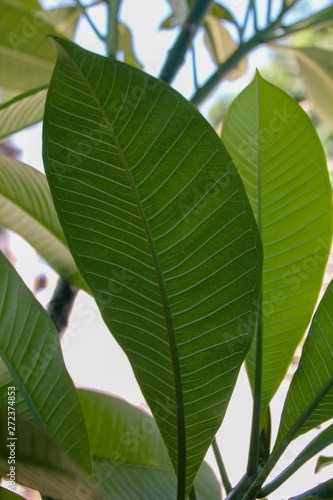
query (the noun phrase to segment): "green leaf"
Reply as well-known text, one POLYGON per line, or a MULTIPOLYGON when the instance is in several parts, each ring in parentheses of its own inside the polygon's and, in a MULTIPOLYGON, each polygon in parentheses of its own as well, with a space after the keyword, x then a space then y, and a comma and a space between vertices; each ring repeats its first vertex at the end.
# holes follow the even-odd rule
POLYGON ((0 0, 0 85, 17 91, 22 92, 47 84, 50 79, 54 65, 55 58, 52 43, 45 36, 57 33, 48 23, 42 11, 31 11, 14 3, 10 0, 0 0))
POLYGON ((1 500, 21 500, 25 497, 23 497, 14 492, 4 488, 0 487, 0 496, 1 500))
POLYGON ((284 406, 275 447, 284 440, 288 432, 297 420, 299 416, 303 414, 324 387, 328 387, 328 391, 299 430, 295 437, 312 429, 332 418, 333 396, 333 312, 332 308, 333 294, 333 280, 329 285, 314 317, 304 345, 298 367, 289 388, 284 406))
MULTIPOLYGON (((318 473, 323 469, 333 464, 333 457, 321 456, 318 459, 315 469, 315 473, 318 473)), ((332 441, 333 443, 333 440, 332 441)))
POLYGON ((43 11, 43 17, 47 22, 51 26, 60 34, 66 37, 71 39, 74 37, 77 25, 79 19, 81 14, 81 10, 77 7, 63 7, 61 8, 51 9, 43 11))
MULTIPOLYGON (((67 372, 63 359, 57 331, 46 312, 25 285, 5 257, 0 252, 0 356, 12 378, 12 382, 8 389, 12 400, 13 392, 20 394, 33 417, 36 424, 50 433, 59 445, 64 449, 77 465, 87 472, 91 472, 91 459, 88 438, 79 401, 75 388, 67 372)), ((2 404, 7 405, 10 398, 6 397, 2 404)))
POLYGON ((45 100, 46 99, 47 87, 38 87, 38 88, 19 95, 11 100, 0 105, 0 140, 1 140, 42 120, 44 112, 45 100))
POLYGON ((80 274, 68 249, 52 200, 49 188, 45 176, 35 169, 12 158, 0 155, 0 224, 7 228, 16 232, 30 243, 43 258, 64 278, 77 287, 88 290, 80 274))
POLYGON ((333 479, 331 479, 311 489, 306 492, 291 498, 288 500, 331 500, 333 497, 333 479))
MULTIPOLYGON (((49 497, 64 500, 72 500, 79 497, 79 493, 84 491, 87 499, 94 500, 100 499, 96 487, 72 461, 56 443, 51 436, 33 423, 26 420, 16 413, 15 466, 15 478, 17 483, 36 490, 49 497)), ((11 441, 6 439, 8 435, 8 420, 7 407, 0 406, 0 433, 5 439, 0 446, 0 474, 4 477, 11 472, 8 460, 8 448, 6 444, 11 441)), ((2 490, 0 496, 2 500, 2 490)))
MULTIPOLYGON (((332 230, 332 193, 322 146, 310 119, 298 104, 284 92, 266 81, 258 73, 254 80, 233 102, 224 123, 222 138, 240 172, 260 227, 264 249, 263 294, 263 339, 262 412, 264 412, 284 377, 297 346, 301 340, 310 321, 321 286, 323 275, 331 244, 332 230)), ((253 382, 255 368, 255 345, 247 359, 247 369, 253 382)))
POLYGON ((315 47, 302 47, 304 48, 292 49, 299 63, 301 71, 301 76, 305 84, 307 96, 312 102, 315 110, 317 114, 330 129, 333 130, 333 52, 315 47))
MULTIPOLYGON (((157 498, 162 490, 164 499, 174 500, 176 496, 176 478, 155 421, 152 417, 143 411, 118 398, 91 391, 79 390, 79 395, 88 431, 94 458, 95 477, 100 478, 105 494, 119 498, 126 498, 130 495, 136 499, 157 498)), ((198 498, 209 500, 222 498, 219 483, 211 470, 205 462, 200 469, 195 482, 198 498)))
POLYGON ((261 245, 253 215, 239 177, 225 149, 213 130, 194 107, 166 84, 122 63, 89 53, 69 42, 57 39, 58 61, 48 94, 43 134, 44 163, 58 215, 74 257, 96 299, 106 323, 128 357, 146 399, 156 419, 180 483, 180 497, 185 493, 184 476, 186 467, 186 489, 188 493, 199 467, 224 415, 241 364, 253 338, 261 269, 261 245))
MULTIPOLYGON (((212 16, 206 16, 204 21, 205 35, 205 43, 214 62, 219 65, 223 63, 236 49, 238 45, 232 38, 227 30, 220 21, 212 16)), ((237 79, 247 70, 247 62, 246 58, 243 58, 238 65, 226 74, 225 78, 230 81, 237 79)))
POLYGON ((142 67, 141 63, 138 60, 136 56, 134 51, 133 44, 132 34, 129 28, 125 24, 118 22, 119 38, 120 48, 124 55, 124 62, 130 65, 141 69, 142 67))
POLYGON ((221 20, 225 20, 230 22, 238 26, 238 25, 231 11, 224 6, 221 5, 216 2, 214 2, 209 13, 213 16, 221 20))

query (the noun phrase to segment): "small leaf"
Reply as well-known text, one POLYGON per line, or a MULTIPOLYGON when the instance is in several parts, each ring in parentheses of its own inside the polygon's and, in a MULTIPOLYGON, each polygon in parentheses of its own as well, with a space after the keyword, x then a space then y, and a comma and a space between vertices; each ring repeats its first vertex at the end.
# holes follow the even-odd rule
MULTIPOLYGON (((264 412, 283 379, 296 349, 308 326, 317 301, 332 241, 332 189, 329 180, 324 152, 311 120, 297 103, 280 89, 264 80, 258 73, 250 85, 231 104, 223 126, 222 138, 240 172, 260 228, 264 247, 263 296, 263 347, 262 412, 264 412)), ((255 370, 255 346, 253 345, 247 359, 247 367, 253 383, 255 370)))
POLYGON ((216 2, 214 2, 209 13, 213 16, 221 20, 225 20, 230 22, 238 26, 238 25, 231 11, 224 6, 221 5, 216 2))
POLYGON ((242 362, 253 338, 261 273, 261 245, 253 215, 239 177, 224 147, 214 131, 194 107, 169 86, 127 65, 88 52, 65 40, 57 39, 58 60, 48 95, 44 125, 44 162, 55 205, 67 239, 78 266, 94 295, 107 325, 128 356, 145 397, 156 419, 178 477, 181 496, 187 494, 209 446, 223 418, 242 362))
POLYGON ((179 24, 179 23, 176 17, 172 14, 172 15, 166 17, 160 25, 160 29, 166 29, 164 30, 172 29, 178 26, 179 24))
MULTIPOLYGON (((68 454, 78 466, 88 473, 91 472, 91 458, 87 433, 78 397, 74 386, 67 372, 63 359, 57 331, 46 312, 27 288, 8 261, 0 251, 0 356, 12 379, 12 383, 8 390, 13 391, 20 394, 38 426, 47 431, 68 454)), ((8 405, 8 396, 0 403, 8 405)))
MULTIPOLYGON (((105 493, 118 498, 127 498, 130 490, 132 498, 158 498, 162 490, 164 500, 176 498, 176 477, 155 421, 150 415, 122 400, 105 394, 84 390, 78 390, 94 457, 95 475, 102 479, 101 485, 105 493), (109 439, 104 439, 107 434, 109 439)), ((199 471, 195 482, 198 499, 217 500, 221 498, 221 490, 218 482, 208 465, 204 463, 199 471)))
POLYGON ((39 87, 20 95, 5 103, 0 105, 0 140, 1 140, 42 120, 44 112, 45 100, 46 99, 47 87, 39 87))
POLYGON ((317 463, 315 469, 315 473, 319 473, 324 468, 333 464, 333 457, 321 456, 320 456, 317 461, 317 463))
POLYGON ((283 410, 275 448, 285 439, 289 431, 293 427, 299 416, 303 414, 324 387, 328 387, 328 391, 304 423, 299 429, 295 437, 317 427, 326 421, 332 418, 333 396, 333 310, 332 306, 333 300, 333 281, 331 281, 318 307, 302 350, 302 353, 297 370, 294 375, 288 391, 283 410))
MULTIPOLYGON (((25 420, 16 411, 15 448, 15 480, 20 484, 39 491, 42 495, 63 500, 72 500, 79 497, 80 493, 84 491, 87 496, 81 498, 92 500, 101 500, 96 487, 92 482, 90 478, 84 475, 83 471, 79 469, 54 440, 51 436, 33 423, 25 420)), ((0 475, 5 478, 11 468, 8 462, 8 449, 6 445, 11 440, 6 440, 0 446, 0 475)), ((3 407, 0 404, 0 436, 8 437, 8 413, 7 406, 3 407)), ((1 489, 0 498, 3 498, 1 489)))
POLYGON ((12 158, 0 155, 0 224, 8 229, 15 231, 34 247, 39 254, 65 279, 77 287, 87 290, 87 287, 77 269, 71 254, 68 249, 52 200, 48 185, 45 176, 33 168, 12 158))
MULTIPOLYGON (((222 64, 236 49, 238 45, 236 43, 232 38, 228 31, 219 20, 211 16, 206 16, 204 21, 205 35, 205 43, 215 64, 222 64)), ((225 78, 230 81, 237 79, 247 70, 247 62, 246 58, 243 58, 236 67, 226 74, 225 78)))
POLYGON ((143 68, 141 64, 138 60, 134 52, 132 34, 129 28, 125 24, 118 22, 119 38, 120 46, 120 50, 122 50, 124 55, 124 62, 139 69, 143 68))

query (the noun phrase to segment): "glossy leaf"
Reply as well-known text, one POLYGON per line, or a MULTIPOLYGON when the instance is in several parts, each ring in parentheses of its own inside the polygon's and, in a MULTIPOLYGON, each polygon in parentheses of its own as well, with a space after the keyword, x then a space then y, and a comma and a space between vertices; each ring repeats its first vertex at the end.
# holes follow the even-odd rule
POLYGON ((44 112, 45 100, 46 99, 47 87, 39 87, 18 96, 11 100, 0 105, 0 140, 1 140, 42 120, 44 112))
MULTIPOLYGON (((332 230, 332 194, 322 145, 309 118, 299 105, 281 90, 266 81, 258 73, 254 80, 232 103, 224 123, 222 138, 240 172, 261 231, 264 248, 263 297, 263 349, 262 412, 264 412, 284 377, 295 350, 302 338, 310 321, 318 296, 331 244, 332 230)), ((247 359, 247 366, 252 382, 255 375, 254 345, 247 359)))
POLYGON ((318 115, 331 130, 333 130, 333 66, 332 62, 333 58, 333 52, 315 47, 304 47, 297 49, 292 49, 299 63, 301 70, 301 76, 305 84, 307 96, 312 102, 315 110, 318 115))
MULTIPOLYGON (((174 500, 176 496, 176 478, 155 421, 148 414, 123 400, 110 396, 92 391, 80 390, 79 395, 88 431, 94 458, 95 476, 100 482, 105 494, 115 497, 124 498, 132 497, 137 499, 158 498, 162 490, 164 499, 174 500)), ((195 482, 198 499, 215 500, 221 499, 221 490, 218 482, 208 465, 204 463, 200 469, 195 482)))
MULTIPOLYGON (((67 372, 63 359, 57 331, 46 312, 28 289, 6 258, 0 252, 0 356, 13 380, 11 386, 24 400, 36 424, 43 429, 47 430, 78 466, 87 472, 91 472, 91 459, 88 438, 76 390, 67 372)), ((0 403, 7 404, 7 398, 0 403)))
MULTIPOLYGON (((205 33, 205 43, 214 62, 219 65, 223 63, 236 49, 238 45, 232 38, 227 29, 222 24, 220 21, 212 16, 206 16, 204 21, 205 33)), ((247 70, 247 62, 246 58, 243 58, 236 67, 227 73, 225 78, 230 81, 237 79, 247 70)))
POLYGON ((55 60, 54 51, 51 41, 45 37, 51 34, 56 34, 56 32, 47 22, 42 12, 29 10, 9 0, 0 0, 0 86, 4 86, 19 92, 23 92, 40 86, 48 83, 51 76, 55 60))
POLYGON ((304 345, 298 367, 289 388, 283 410, 277 439, 276 446, 284 439, 300 415, 302 415, 320 393, 323 388, 327 386, 327 391, 295 436, 313 429, 332 418, 333 396, 333 310, 332 306, 333 300, 333 280, 328 287, 323 298, 320 303, 314 317, 304 345))
POLYGON ((261 247, 253 215, 239 177, 226 151, 213 130, 193 106, 167 85, 127 65, 89 53, 69 42, 57 39, 58 61, 49 91, 44 124, 44 162, 56 208, 68 242, 78 266, 94 295, 107 325, 128 356, 145 397, 157 421, 179 480, 181 496, 189 489, 215 433, 221 424, 239 369, 253 337, 261 269, 261 247), (183 482, 186 466, 186 488, 183 482))
POLYGON ((0 155, 0 224, 7 228, 16 232, 32 245, 36 250, 62 277, 78 287, 88 290, 79 272, 69 251, 60 225, 54 207, 46 179, 42 173, 12 158, 0 155))
MULTIPOLYGON (((45 496, 62 500, 72 500, 76 498, 86 498, 90 500, 101 500, 100 493, 89 477, 87 478, 84 474, 60 448, 50 435, 32 423, 25 420, 20 415, 16 414, 15 473, 17 483, 36 490, 45 496), (86 497, 79 496, 84 490, 86 497)), ((7 441, 8 429, 7 406, 3 407, 0 404, 0 474, 5 478, 9 470, 7 441)), ((0 496, 2 500, 2 490, 0 496)))

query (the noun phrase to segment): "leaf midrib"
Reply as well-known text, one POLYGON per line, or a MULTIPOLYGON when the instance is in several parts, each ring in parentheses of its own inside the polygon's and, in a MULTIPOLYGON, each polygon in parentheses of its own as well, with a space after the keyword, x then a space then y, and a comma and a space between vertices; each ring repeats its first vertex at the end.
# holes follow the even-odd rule
MULTIPOLYGON (((86 84, 87 88, 96 104, 115 144, 117 149, 135 199, 141 218, 147 238, 156 273, 161 294, 170 347, 174 378, 177 409, 178 450, 178 490, 181 496, 185 496, 186 484, 185 478, 186 462, 186 450, 185 429, 184 406, 183 395, 180 372, 180 366, 177 351, 177 347, 169 302, 162 271, 159 264, 158 256, 155 250, 153 239, 150 230, 139 195, 122 149, 117 137, 100 101, 82 70, 72 58, 69 58, 86 84)), ((66 50, 68 57, 70 56, 66 50)))

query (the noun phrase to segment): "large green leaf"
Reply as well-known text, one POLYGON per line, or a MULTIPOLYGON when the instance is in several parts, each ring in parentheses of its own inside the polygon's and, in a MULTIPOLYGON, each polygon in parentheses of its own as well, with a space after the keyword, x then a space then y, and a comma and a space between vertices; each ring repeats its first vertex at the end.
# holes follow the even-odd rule
MULTIPOLYGON (((60 448, 50 435, 33 423, 26 420, 16 413, 15 471, 15 478, 17 483, 36 490, 48 497, 64 500, 77 500, 80 496, 80 492, 85 491, 85 499, 94 500, 102 499, 100 493, 89 477, 86 476, 60 448)), ((8 450, 7 446, 8 427, 7 406, 3 407, 0 404, 0 475, 6 477, 12 464, 8 464, 8 450)), ((1 491, 0 498, 3 499, 1 491)))
POLYGON ((0 0, 0 85, 21 92, 29 90, 48 83, 51 76, 54 64, 54 53, 51 41, 45 37, 48 35, 57 33, 50 24, 49 25, 42 11, 31 11, 24 7, 9 0, 0 0))
MULTIPOLYGON (((222 138, 238 168, 243 180, 261 231, 264 249, 263 294, 263 340, 262 409, 263 413, 284 377, 296 348, 302 338, 309 323, 317 300, 331 244, 332 228, 332 194, 323 149, 310 119, 302 109, 292 98, 257 74, 253 81, 233 102, 224 123, 222 138)), ((253 345, 247 360, 248 370, 253 381, 255 368, 255 350, 253 345)))
POLYGON ((49 188, 45 176, 33 168, 14 159, 0 155, 0 224, 7 228, 16 232, 30 243, 36 250, 62 277, 78 287, 88 290, 80 274, 68 249, 52 200, 49 188))
POLYGON ((44 124, 44 162, 56 208, 75 260, 96 299, 106 323, 128 356, 145 397, 157 421, 174 467, 178 474, 180 496, 189 490, 206 452, 223 418, 239 369, 253 337, 261 271, 261 245, 252 212, 239 177, 225 149, 213 130, 194 107, 166 84, 122 63, 89 53, 69 42, 57 39, 58 61, 48 94, 44 124), (183 480, 186 467, 186 489, 183 480))
MULTIPOLYGON (((50 318, 22 281, 6 258, 0 252, 0 356, 12 378, 10 393, 11 397, 13 390, 23 398, 37 425, 49 432, 60 446, 64 449, 77 465, 87 472, 91 472, 91 459, 88 438, 78 397, 74 386, 66 370, 63 359, 57 331, 50 318)), ((6 397, 2 404, 9 404, 6 397)))
MULTIPOLYGON (((138 499, 157 498, 163 490, 163 499, 175 500, 176 496, 176 477, 156 424, 152 417, 143 411, 120 399, 91 391, 80 390, 79 395, 90 439, 95 468, 95 475, 100 481, 105 493, 111 498, 134 498, 138 499)), ((217 500, 221 498, 221 491, 218 481, 206 463, 203 463, 200 469, 195 482, 197 497, 202 500, 217 500)))
POLYGON ((11 100, 0 105, 0 140, 1 140, 42 120, 43 116, 47 89, 46 87, 38 88, 20 95, 11 100))
POLYGON ((326 421, 332 418, 333 396, 333 280, 329 285, 313 319, 310 329, 303 348, 299 365, 290 385, 284 406, 277 438, 276 447, 282 442, 300 415, 302 415, 325 387, 327 391, 301 427, 296 436, 317 427, 326 421))

